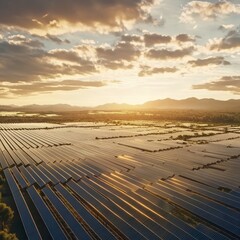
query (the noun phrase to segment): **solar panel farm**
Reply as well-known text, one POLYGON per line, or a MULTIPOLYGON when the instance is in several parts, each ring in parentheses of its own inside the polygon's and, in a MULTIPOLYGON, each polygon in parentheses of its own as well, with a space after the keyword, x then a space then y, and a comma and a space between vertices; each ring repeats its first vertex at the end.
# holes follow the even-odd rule
POLYGON ((6 191, 12 199, 15 221, 15 229, 18 239, 53 239, 57 240, 66 239, 151 239, 185 240, 200 239, 222 240, 227 239, 240 239, 240 126, 222 125, 144 121, 122 122, 118 123, 92 122, 58 123, 0 123, 0 155, 1 175, 5 179, 6 191))

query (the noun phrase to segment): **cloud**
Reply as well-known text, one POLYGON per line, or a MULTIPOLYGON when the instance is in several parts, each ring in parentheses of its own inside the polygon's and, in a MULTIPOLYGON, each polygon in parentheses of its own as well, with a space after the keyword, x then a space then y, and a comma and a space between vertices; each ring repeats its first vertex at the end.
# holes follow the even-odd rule
POLYGON ((96 71, 94 64, 79 57, 79 58, 72 53, 61 51, 52 51, 49 53, 42 48, 35 44, 31 41, 27 40, 26 42, 23 38, 19 36, 10 38, 9 42, 5 41, 0 42, 0 82, 10 82, 14 83, 19 82, 29 82, 38 81, 42 79, 53 79, 62 75, 81 75, 95 73, 96 71), (72 64, 64 62, 53 62, 57 58, 63 60, 70 60, 75 61, 75 64, 72 64))
POLYGON ((144 40, 146 47, 150 47, 156 44, 163 44, 170 43, 172 39, 170 36, 163 35, 157 34, 151 33, 153 34, 144 34, 144 40))
POLYGON ((32 48, 28 46, 24 45, 18 45, 11 43, 5 41, 0 43, 0 81, 12 82, 29 81, 33 81, 41 79, 39 76, 46 77, 54 76, 56 73, 56 67, 53 66, 45 61, 44 62, 44 58, 46 54, 42 49, 38 48, 32 48))
POLYGON ((195 40, 196 39, 191 36, 187 34, 180 34, 176 36, 176 41, 181 42, 194 42, 195 40))
POLYGON ((72 62, 83 65, 87 66, 88 65, 93 65, 91 61, 83 59, 83 58, 79 56, 79 55, 76 51, 72 50, 60 49, 55 49, 50 51, 49 50, 48 55, 52 58, 53 58, 64 61, 72 62))
POLYGON ((138 35, 122 35, 121 38, 122 41, 127 42, 142 42, 142 37, 138 35))
POLYGON ((146 47, 152 47, 152 46, 160 44, 177 43, 180 45, 181 43, 194 42, 195 42, 195 37, 192 36, 187 34, 180 34, 176 36, 163 35, 156 33, 145 33, 143 36, 139 35, 123 35, 121 38, 122 41, 136 43, 144 43, 146 47))
POLYGON ((224 38, 210 40, 208 44, 208 48, 211 50, 219 51, 226 50, 238 50, 240 47, 240 30, 238 29, 230 31, 224 38))
POLYGON ((164 60, 173 59, 177 59, 182 58, 186 56, 188 56, 192 54, 194 50, 194 47, 190 47, 181 49, 174 50, 162 49, 158 50, 152 49, 147 52, 146 55, 148 58, 164 60))
POLYGON ((8 36, 7 41, 8 39, 8 43, 16 45, 20 45, 28 47, 40 48, 44 47, 44 44, 38 40, 32 40, 31 38, 27 38, 25 35, 19 34, 15 34, 17 35, 12 35, 8 36))
POLYGON ((128 62, 135 60, 139 57, 141 53, 139 49, 138 49, 132 44, 128 42, 119 42, 115 47, 111 48, 100 47, 96 48, 97 58, 98 56, 99 60, 115 61, 122 61, 120 60, 130 61, 128 62))
POLYGON ((150 15, 146 15, 146 16, 143 20, 143 22, 147 24, 151 24, 155 26, 161 27, 164 26, 165 22, 165 20, 162 16, 158 19, 153 17, 153 16, 149 14, 150 15))
POLYGON ((46 34, 45 37, 50 40, 58 44, 66 43, 69 44, 70 42, 68 39, 62 40, 56 36, 48 34, 46 34))
POLYGON ((224 76, 218 80, 212 81, 207 83, 195 85, 193 85, 193 89, 205 89, 211 91, 224 91, 239 95, 240 93, 240 76, 224 76))
POLYGON ((128 69, 132 69, 134 65, 132 64, 127 63, 124 61, 115 61, 101 60, 99 63, 100 65, 105 67, 105 68, 113 70, 122 69, 126 70, 128 69))
POLYGON ((195 23, 195 19, 199 19, 204 20, 214 19, 220 16, 225 15, 231 14, 233 13, 240 14, 240 4, 235 4, 228 1, 219 1, 215 3, 213 3, 205 1, 191 1, 185 5, 181 14, 180 19, 181 22, 190 23, 195 23))
POLYGON ((93 87, 102 87, 106 85, 107 84, 102 81, 89 81, 69 80, 64 80, 60 81, 40 82, 23 83, 13 84, 0 84, 0 93, 1 97, 9 98, 12 97, 29 95, 45 93, 50 93, 58 91, 71 91, 76 90, 93 87))
POLYGON ((153 4, 154 0, 136 0, 132 1, 126 0, 114 1, 104 0, 74 0, 70 2, 67 0, 43 0, 39 1, 25 0, 26 1, 12 0, 10 4, 8 0, 0 0, 0 24, 10 26, 15 26, 27 29, 35 29, 60 28, 65 24, 72 26, 76 26, 79 24, 84 26, 93 28, 101 26, 105 26, 111 28, 117 27, 118 28, 122 28, 126 21, 134 21, 145 18, 148 14, 148 8, 153 4))
POLYGON ((209 58, 193 60, 188 61, 189 64, 193 67, 201 67, 211 65, 230 65, 230 62, 225 60, 224 57, 209 57, 209 58))
POLYGON ((98 60, 98 64, 105 67, 106 68, 114 70, 119 69, 130 69, 134 66, 131 63, 139 58, 141 53, 140 51, 137 47, 132 44, 132 40, 138 40, 138 36, 123 36, 124 39, 129 41, 120 42, 118 43, 113 47, 96 47, 96 56, 98 60))
POLYGON ((228 25, 222 24, 224 25, 220 25, 218 29, 223 31, 232 29, 232 27, 233 29, 235 25, 233 24, 226 24, 228 25))
POLYGON ((173 73, 174 73, 178 71, 179 70, 175 67, 166 67, 152 68, 148 66, 141 66, 142 70, 140 71, 138 75, 141 76, 139 77, 147 76, 155 74, 173 73))

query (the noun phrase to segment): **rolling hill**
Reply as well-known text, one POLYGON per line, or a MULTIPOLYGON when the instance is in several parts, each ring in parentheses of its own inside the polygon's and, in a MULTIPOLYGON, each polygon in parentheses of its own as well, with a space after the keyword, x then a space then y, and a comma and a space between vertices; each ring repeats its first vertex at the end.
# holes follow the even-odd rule
POLYGON ((235 100, 231 99, 226 101, 211 99, 205 99, 189 98, 181 100, 176 100, 168 98, 166 99, 150 101, 140 105, 120 104, 112 103, 101 105, 94 107, 89 107, 73 106, 66 104, 44 105, 28 105, 24 106, 8 105, 0 105, 0 111, 11 111, 34 112, 51 112, 84 111, 90 110, 101 111, 99 110, 106 111, 110 111, 115 110, 113 111, 130 110, 193 110, 212 111, 235 112, 240 112, 240 100, 235 100))

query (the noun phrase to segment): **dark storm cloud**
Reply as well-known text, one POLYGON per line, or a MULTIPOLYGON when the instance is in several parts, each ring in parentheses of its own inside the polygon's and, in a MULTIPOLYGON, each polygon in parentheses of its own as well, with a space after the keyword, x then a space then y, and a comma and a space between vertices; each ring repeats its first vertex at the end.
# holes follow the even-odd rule
POLYGON ((28 29, 36 28, 39 29, 43 29, 49 26, 57 26, 60 20, 73 24, 81 23, 87 26, 96 26, 96 24, 113 27, 120 26, 122 25, 122 21, 127 20, 134 20, 143 18, 146 15, 143 6, 153 5, 153 0, 136 0, 132 1, 126 0, 73 0, 70 2, 67 0, 40 0, 42 1, 34 0, 0 0, 0 24, 11 26, 16 26, 28 29))
POLYGON ((65 80, 61 81, 41 82, 33 82, 29 84, 24 83, 20 83, 16 85, 14 85, 0 84, 0 93, 1 97, 21 96, 28 95, 44 93, 50 93, 58 91, 70 91, 93 87, 102 87, 106 85, 104 82, 98 81, 89 81, 69 80, 65 80))
POLYGON ((170 36, 168 36, 157 34, 144 34, 144 41, 146 46, 149 47, 150 47, 156 44, 163 44, 170 43, 172 39, 170 36))
POLYGON ((212 91, 223 91, 230 92, 234 94, 240 94, 240 76, 225 76, 217 80, 202 84, 194 85, 193 84, 193 89, 204 89, 212 91))
POLYGON ((194 51, 194 47, 189 47, 187 48, 180 49, 174 50, 163 49, 157 50, 153 49, 149 50, 146 54, 147 57, 154 59, 166 60, 169 59, 175 59, 182 58, 186 56, 190 56, 193 52, 194 51))
POLYGON ((146 76, 152 75, 155 74, 172 73, 174 73, 178 71, 179 70, 175 67, 166 67, 152 68, 148 66, 142 66, 142 70, 140 71, 138 75, 141 77, 146 76))
POLYGON ((224 57, 209 57, 209 58, 193 60, 188 61, 189 64, 193 67, 201 67, 211 65, 230 65, 230 62, 225 60, 224 57))

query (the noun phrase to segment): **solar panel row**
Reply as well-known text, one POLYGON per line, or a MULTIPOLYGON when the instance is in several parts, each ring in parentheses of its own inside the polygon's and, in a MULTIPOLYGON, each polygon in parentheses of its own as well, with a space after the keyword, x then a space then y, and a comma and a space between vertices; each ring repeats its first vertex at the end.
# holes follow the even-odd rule
MULTIPOLYGON (((73 145, 63 145, 70 142, 71 138, 61 139, 61 134, 67 133, 66 129, 59 128, 50 130, 37 129, 31 130, 23 129, 15 130, 16 125, 1 130, 0 163, 10 188, 25 230, 28 239, 42 239, 44 235, 38 227, 38 220, 29 201, 31 200, 51 237, 55 239, 167 239, 213 239, 237 239, 240 234, 240 181, 238 175, 240 164, 240 145, 237 139, 225 140, 230 136, 222 134, 220 140, 216 138, 216 142, 203 145, 199 144, 187 145, 179 149, 175 149, 159 152, 146 152, 114 143, 115 139, 77 141, 76 136, 73 145), (55 131, 45 136, 41 131, 55 131), (229 144, 234 145, 234 149, 228 148, 229 144)), ((126 135, 132 129, 128 127, 126 135)), ((105 133, 110 130, 106 126, 105 133)), ((84 129, 85 133, 92 129, 84 129)), ((97 128, 98 134, 102 130, 97 128)))

